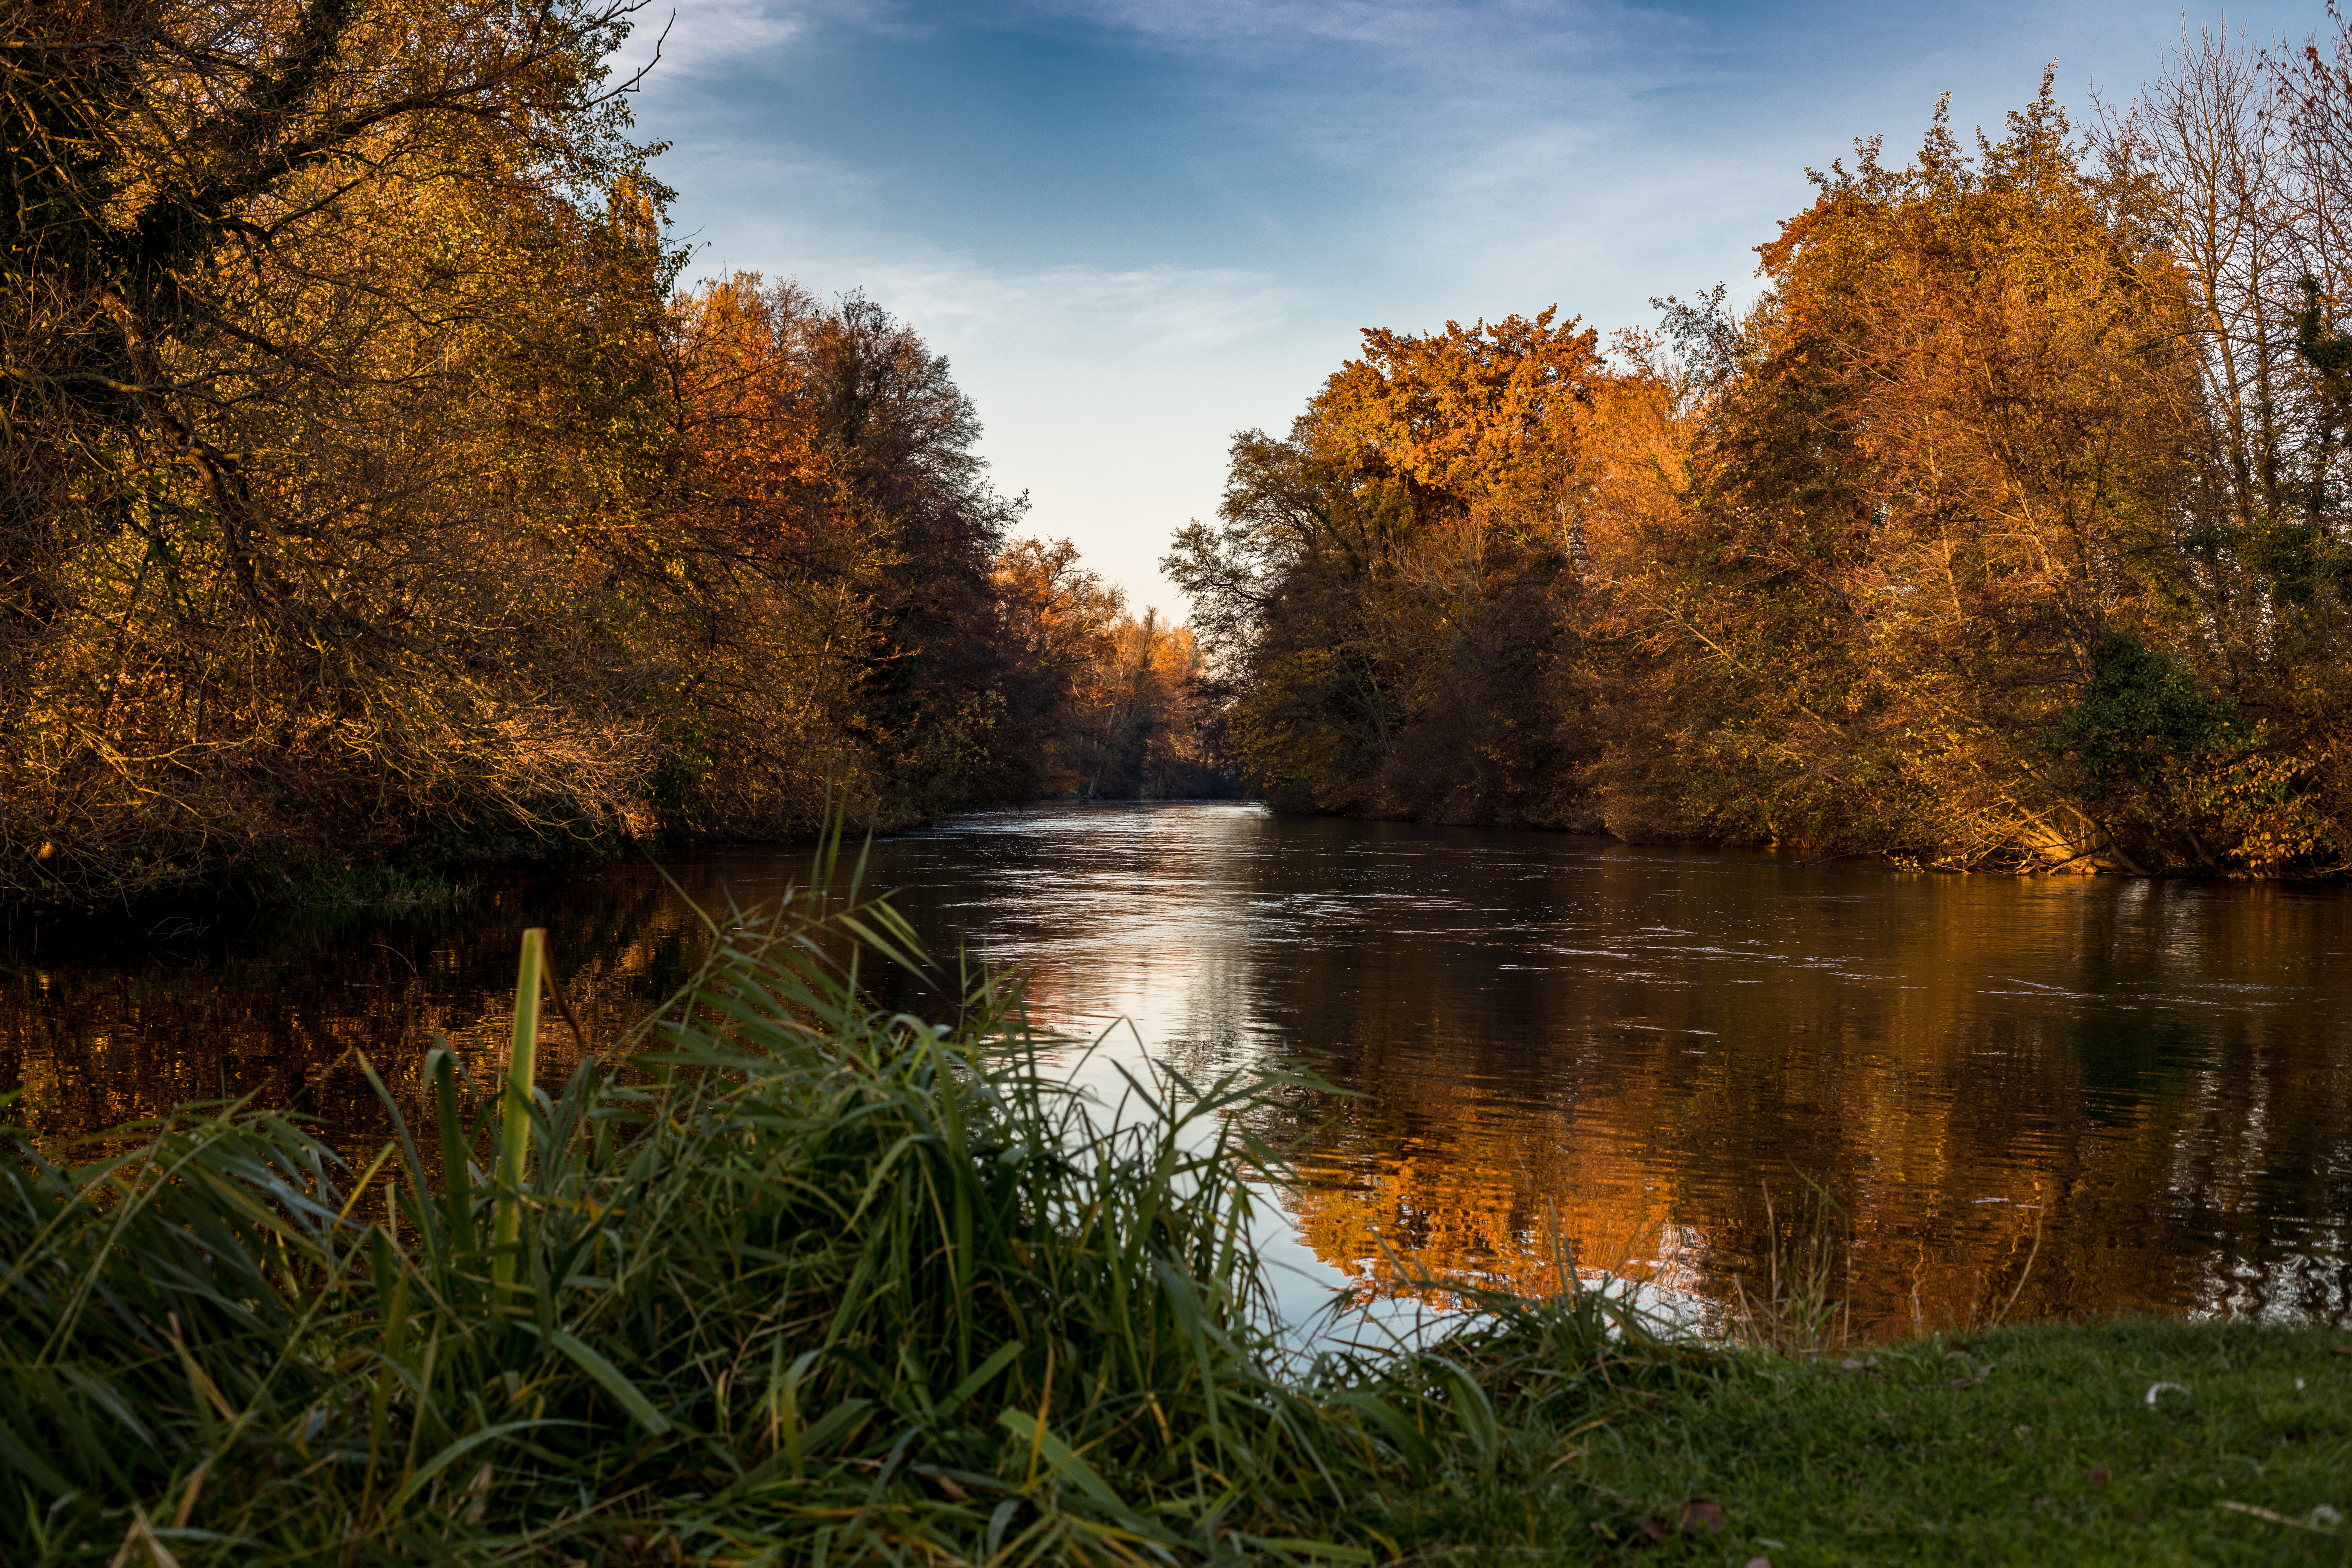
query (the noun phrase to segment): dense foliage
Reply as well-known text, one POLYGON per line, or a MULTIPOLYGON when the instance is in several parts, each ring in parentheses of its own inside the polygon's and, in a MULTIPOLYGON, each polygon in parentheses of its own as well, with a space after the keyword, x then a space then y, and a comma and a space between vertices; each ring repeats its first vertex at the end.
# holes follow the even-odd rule
MULTIPOLYGON (((683 254, 664 239, 664 201, 605 61, 631 27, 635 0, 5 0, 0 90, 0 899, 128 894, 200 878, 273 879, 336 860, 508 851, 663 831, 759 835, 807 831, 831 788, 866 823, 887 824, 1077 780, 1106 794, 1177 781, 1121 731, 1108 767, 1079 686, 1117 682, 1118 605, 1063 556, 1007 563, 1019 503, 994 493, 973 450, 980 426, 942 360, 877 304, 741 277, 673 292, 683 254), (1044 612, 1080 617, 1035 636, 1044 612)), ((1201 758, 1184 714, 1192 671, 1171 655, 1161 750, 1201 758)))
POLYGON ((1914 162, 1893 167, 1873 141, 1816 179, 1818 199, 1759 251, 1765 292, 1736 318, 1719 289, 1612 345, 1549 312, 1421 337, 1375 331, 1284 438, 1238 437, 1221 522, 1184 530, 1169 562, 1234 687, 1229 743, 1254 785, 1326 811, 1706 837, 1958 866, 2331 874, 2352 863, 2352 474, 2345 440, 2352 352, 2334 325, 2352 267, 2332 216, 2352 191, 2352 27, 2332 47, 2273 59, 2210 37, 2189 42, 2136 106, 2079 138, 2049 89, 1970 152, 1938 117, 1914 162))
POLYGON ((1199 629, 1136 616, 1063 544, 1013 537, 1023 506, 990 486, 974 409, 938 355, 877 304, 743 274, 680 289, 665 202, 606 62, 634 22, 630 0, 0 0, 12 44, 1 64, 0 900, 56 900, 654 836, 805 833, 831 797, 876 826, 994 800, 1217 794, 1230 757, 1254 789, 1313 809, 1762 842, 1950 866, 2331 874, 2352 863, 2352 664, 2347 610, 2352 341, 2336 324, 2352 277, 2336 216, 2352 198, 2352 30, 2295 56, 2192 38, 2135 105, 2079 134, 2049 93, 1968 149, 1941 120, 1906 167, 1864 142, 1760 253, 1765 291, 1736 317, 1717 290, 1611 342, 1550 311, 1422 336, 1376 330, 1285 437, 1239 437, 1221 521, 1185 530, 1170 562, 1199 629))

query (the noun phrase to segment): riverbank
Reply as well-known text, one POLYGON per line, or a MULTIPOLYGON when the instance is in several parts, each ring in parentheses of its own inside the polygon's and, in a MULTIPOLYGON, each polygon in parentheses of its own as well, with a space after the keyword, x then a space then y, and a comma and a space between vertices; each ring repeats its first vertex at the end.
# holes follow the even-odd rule
MULTIPOLYGON (((1247 1130, 1276 1084, 1141 1080, 1118 1117, 1076 1095, 1027 1028, 1019 988, 982 980, 939 1029, 873 1006, 842 954, 879 965, 911 949, 912 930, 886 906, 809 900, 730 929, 671 1001, 526 1100, 469 1077, 449 1052, 362 1065, 395 1135, 379 1155, 343 1165, 293 1121, 233 1107, 106 1142, 103 1159, 19 1138, 0 1247, 0 1552, 11 1562, 855 1563, 1622 1562, 2341 1562, 2352 1363, 2323 1331, 2144 1321, 2018 1330, 1801 1359, 1672 1336, 1559 1268, 1551 1293, 1474 1297, 1481 1311, 1440 1342, 1398 1345, 1343 1319, 1307 1361, 1276 1331, 1242 1170, 1279 1165, 1247 1130)), ((539 974, 516 990, 518 1083, 531 1083, 539 974)))
MULTIPOLYGON (((442 845, 427 852, 371 859, 329 854, 268 867, 222 865, 176 879, 156 879, 113 889, 0 882, 0 923, 96 916, 155 923, 195 909, 238 913, 313 909, 406 910, 459 904, 485 887, 565 871, 592 874, 620 860, 666 860, 716 852, 766 850, 804 856, 823 837, 812 826, 803 831, 731 835, 668 831, 631 837, 616 832, 581 837, 508 837, 483 844, 442 845)), ((1162 797, 1097 798, 1070 794, 1042 796, 1029 804, 1111 809, 1165 805, 1242 804, 1237 793, 1162 797)), ((967 805, 956 811, 880 820, 866 829, 877 840, 919 832, 955 816, 973 817, 1020 807, 999 802, 967 805)))
POLYGON ((1715 1379, 1680 1384, 1654 1400, 1631 1399, 1561 1445, 1552 1465, 1526 1470, 1532 1490, 1499 1484, 1483 1498, 1484 1517, 1432 1524, 1430 1560, 1567 1562, 1639 1556, 1643 1562, 1743 1563, 1763 1555, 1775 1564, 2345 1563, 2352 1551, 2352 1332, 2139 1318, 2091 1324, 2046 1324, 1864 1348, 1807 1363, 1767 1354, 1734 1356, 1715 1379), (1486 1537, 1476 1554, 1443 1542, 1448 1529, 1486 1537), (1525 1526, 1513 1542, 1513 1510, 1525 1526))
POLYGON ((2011 848, 2001 854, 1954 858, 1897 844, 1856 847, 1828 840, 1757 831, 1715 831, 1678 821, 1668 813, 1635 805, 1583 804, 1527 816, 1368 808, 1358 802, 1332 808, 1297 795, 1273 791, 1263 803, 1282 815, 1514 834, 1522 833, 1601 839, 1630 847, 1748 853, 1796 865, 1871 865, 1901 871, 2027 879, 2051 876, 2196 883, 2255 882, 2298 888, 2335 888, 2352 879, 2352 864, 2271 866, 2260 871, 2206 859, 2140 861, 2107 847, 2066 843, 2011 848))
MULTIPOLYGON (((185 916, 191 910, 243 914, 294 910, 406 910, 457 905, 483 888, 568 871, 591 876, 619 861, 761 850, 803 853, 818 837, 810 833, 730 837, 672 833, 633 839, 616 834, 551 841, 507 840, 494 847, 382 859, 327 857, 272 868, 232 868, 115 890, 55 886, 0 886, 0 925, 97 917, 151 925, 185 916)), ((1470 831, 1507 839, 1522 835, 1702 854, 1728 853, 1791 867, 1842 866, 2029 879, 2045 876, 2190 885, 2256 884, 2290 890, 2336 891, 2347 882, 2342 870, 2322 876, 2265 875, 2200 866, 2172 866, 2155 871, 2104 862, 2093 855, 1989 872, 1876 849, 1833 852, 1814 845, 1750 837, 1692 834, 1590 815, 1563 819, 1493 820, 1321 810, 1292 800, 1255 802, 1225 794, 1145 799, 1094 799, 1061 795, 1041 797, 1029 807, 1119 809, 1167 805, 1262 805, 1279 816, 1470 831)), ((888 823, 873 835, 883 841, 1018 808, 998 805, 888 823)))

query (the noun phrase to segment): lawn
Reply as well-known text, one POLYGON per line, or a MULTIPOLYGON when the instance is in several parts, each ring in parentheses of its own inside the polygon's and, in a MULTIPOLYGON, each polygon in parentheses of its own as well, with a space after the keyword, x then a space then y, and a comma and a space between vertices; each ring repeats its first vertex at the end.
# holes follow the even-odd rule
POLYGON ((1611 1418, 1561 1445, 1550 1462, 1524 1461, 1489 1489, 1428 1500, 1412 1554, 1424 1561, 1748 1563, 1760 1555, 1779 1568, 1869 1563, 2344 1563, 2352 1554, 2352 1333, 2161 1319, 2042 1325, 1883 1346, 1809 1361, 1759 1354, 1622 1403, 1611 1418))

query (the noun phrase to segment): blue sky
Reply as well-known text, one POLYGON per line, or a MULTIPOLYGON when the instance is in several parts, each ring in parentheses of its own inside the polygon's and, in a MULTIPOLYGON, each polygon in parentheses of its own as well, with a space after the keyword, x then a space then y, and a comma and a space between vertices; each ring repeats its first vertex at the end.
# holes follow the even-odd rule
MULTIPOLYGON (((1809 199, 1804 175, 1872 133, 1907 153, 1944 90, 1959 126, 1997 125, 2054 59, 2062 95, 2084 118, 2092 91, 2125 102, 2183 26, 2179 5, 2132 3, 1729 5, 1357 0, 1018 0, 955 6, 870 0, 678 0, 661 62, 636 100, 641 134, 673 143, 658 169, 679 192, 675 226, 698 246, 689 278, 751 268, 829 294, 861 287, 945 352, 979 409, 998 487, 1033 498, 1026 531, 1069 539, 1136 604, 1183 608, 1154 565, 1175 527, 1214 511, 1232 433, 1285 426, 1370 325, 1421 331, 1554 305, 1605 330, 1653 320, 1647 298, 1726 283, 1752 297, 1753 248, 1809 199)), ((2228 15, 2258 39, 2306 34, 2326 21, 2319 4, 2272 4, 2228 15)), ((633 53, 660 28, 657 0, 633 53)))

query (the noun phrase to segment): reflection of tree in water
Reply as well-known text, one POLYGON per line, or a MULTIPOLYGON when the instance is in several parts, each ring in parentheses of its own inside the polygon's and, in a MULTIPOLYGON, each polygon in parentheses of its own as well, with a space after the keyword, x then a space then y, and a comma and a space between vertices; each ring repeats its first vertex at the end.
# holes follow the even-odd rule
POLYGON ((1809 1180, 1824 1184, 1850 1231, 1857 1325, 1881 1329, 2138 1307, 2345 1315, 2352 1075, 2327 1011, 2263 999, 2339 995, 2344 901, 2263 888, 1921 879, 1572 847, 1365 824, 1286 822, 1268 854, 1204 814, 1171 826, 1163 844, 1123 818, 1097 865, 1066 841, 1003 876, 955 867, 956 900, 986 901, 1051 1005, 1149 1007, 1154 1053, 1197 1081, 1243 1065, 1313 1073, 1353 1096, 1286 1089, 1256 1130, 1297 1152, 1307 1183, 1294 1211, 1304 1239, 1328 1264, 1373 1284, 1424 1272, 1544 1288, 1552 1273, 1549 1214, 1585 1268, 1623 1268, 1718 1300, 1764 1267, 1769 1191, 1785 1233, 1809 1180))
MULTIPOLYGON (((1300 1186, 1290 1204, 1303 1237, 1318 1256, 1361 1284, 1387 1290, 1423 1277, 1542 1292, 1557 1287, 1557 1239, 1588 1282, 1598 1271, 1649 1279, 1672 1289, 1693 1288, 1708 1246, 1703 1227, 1675 1224, 1673 1194, 1655 1190, 1640 1153, 1617 1144, 1564 1086, 1513 1104, 1474 1069, 1444 1077, 1427 1072, 1416 1050, 1394 1034, 1366 1032, 1346 1054, 1313 1064, 1332 1081, 1369 1086, 1361 1098, 1328 1097, 1299 1150, 1300 1186)), ((1452 1058, 1465 1041, 1428 1041, 1452 1058)))
MULTIPOLYGON (((1288 1015, 1317 1021, 1279 1058, 1360 1092, 1290 1108, 1304 1184, 1293 1205, 1301 1234, 1322 1260, 1368 1284, 1394 1289, 1401 1274, 1549 1288, 1555 1222, 1582 1268, 1613 1269, 1720 1301, 1766 1267, 1769 1192, 1786 1247, 1808 1181, 1832 1194, 1852 1247, 1856 1325, 1876 1331, 2111 1310, 2206 1310, 2341 1321, 2352 1309, 2345 1225, 2352 1187, 2340 1131, 2352 1123, 2352 1066, 2289 1010, 2240 1010, 2200 1027, 2108 1017, 2086 1023, 1970 1007, 1983 968, 1965 957, 1967 930, 1924 931, 1896 965, 1916 990, 1869 995, 1803 974, 1732 993, 1696 984, 1640 1029, 1605 1022, 1615 1005, 1587 978, 1524 1002, 1552 1019, 1544 1040, 1507 1042, 1445 1016, 1400 1022, 1399 994, 1445 994, 1444 956, 1391 950, 1370 973, 1358 954, 1301 960, 1288 1015)), ((2086 966, 2104 964, 2121 937, 2095 921, 2081 932, 2086 966)))
MULTIPOLYGON (((147 931, 59 925, 16 931, 0 964, 0 1087, 23 1089, 12 1117, 44 1137, 74 1136, 157 1114, 169 1106, 242 1096, 316 1117, 331 1142, 347 1150, 372 1146, 389 1127, 357 1059, 362 1052, 397 1096, 414 1100, 425 1051, 446 1038, 480 1090, 491 1085, 508 1049, 519 932, 527 924, 549 925, 557 971, 593 1047, 614 1041, 700 955, 700 927, 649 868, 618 866, 598 874, 517 879, 451 908, 400 913, 301 910, 207 930, 188 918, 160 917, 147 931)), ((541 1079, 560 1079, 578 1063, 580 1049, 558 1017, 542 1027, 541 1079)))

